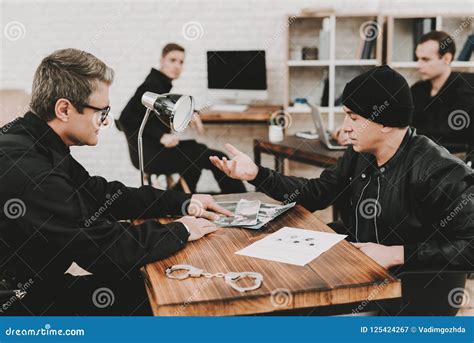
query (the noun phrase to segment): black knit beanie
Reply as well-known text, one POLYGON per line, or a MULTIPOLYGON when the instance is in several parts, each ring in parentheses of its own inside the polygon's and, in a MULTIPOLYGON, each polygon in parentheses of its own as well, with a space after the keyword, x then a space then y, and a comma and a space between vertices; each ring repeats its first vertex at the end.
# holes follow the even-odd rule
POLYGON ((377 123, 390 127, 405 127, 410 125, 414 107, 409 86, 407 82, 402 75, 385 65, 376 67, 356 77, 346 84, 342 97, 342 104, 349 108, 353 112, 377 123))

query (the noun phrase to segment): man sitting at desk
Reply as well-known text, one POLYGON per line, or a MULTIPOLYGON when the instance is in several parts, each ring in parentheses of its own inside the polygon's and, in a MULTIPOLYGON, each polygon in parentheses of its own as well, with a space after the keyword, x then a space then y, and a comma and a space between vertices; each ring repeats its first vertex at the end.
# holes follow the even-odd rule
MULTIPOLYGON (((209 162, 209 156, 214 155, 225 158, 225 153, 210 149, 205 145, 192 140, 180 141, 178 136, 171 133, 171 129, 155 116, 151 116, 144 131, 143 137, 145 172, 156 174, 166 174, 179 173, 184 179, 192 192, 194 192, 203 168, 211 170, 220 188, 222 193, 238 193, 247 192, 242 182, 229 178, 209 162)), ((120 122, 124 129, 128 142, 130 155, 134 166, 138 168, 138 150, 137 135, 146 110, 140 100, 145 90, 160 94, 169 93, 172 87, 172 81, 178 78, 182 71, 185 56, 183 47, 177 44, 171 43, 163 47, 159 70, 152 68, 146 79, 139 87, 122 112, 120 122)), ((196 125, 199 130, 203 130, 199 117, 195 116, 196 125)), ((175 189, 182 190, 179 182, 175 189)))
POLYGON ((107 182, 104 178, 90 175, 70 154, 70 146, 81 145, 96 146, 101 126, 107 123, 109 111, 109 87, 113 80, 113 70, 93 55, 76 49, 58 50, 43 59, 35 73, 29 113, 2 127, 0 138, 0 260, 0 314, 13 315, 66 315, 111 314, 116 315, 151 314, 139 269, 144 265, 171 255, 185 246, 187 241, 195 240, 215 230, 215 225, 206 219, 187 216, 165 225, 150 219, 174 214, 179 215, 191 208, 193 214, 215 219, 218 215, 205 211, 209 209, 232 215, 215 203, 209 195, 191 195, 173 191, 162 191, 149 186, 130 188, 119 182, 107 182), (82 277, 65 274, 74 261, 86 270, 81 270, 82 277), (120 221, 126 219, 142 219, 143 224, 135 225, 120 221))
MULTIPOLYGON (((348 239, 359 249, 383 266, 397 272, 423 269, 448 270, 471 270, 474 259, 473 241, 474 236, 474 172, 466 164, 426 137, 416 134, 415 130, 409 127, 413 109, 411 94, 406 80, 398 73, 387 66, 379 66, 356 77, 346 85, 343 94, 345 117, 343 129, 350 139, 352 144, 334 166, 323 171, 320 178, 310 179, 283 175, 255 164, 248 156, 231 146, 226 146, 234 158, 230 160, 211 157, 211 161, 230 177, 248 181, 273 198, 282 201, 289 197, 311 211, 322 209, 336 203, 342 212, 342 223, 332 226, 336 231, 349 235, 348 239)), ((418 314, 423 313, 452 314, 451 308, 443 308, 443 304, 447 305, 447 294, 452 288, 465 286, 465 274, 451 276, 443 274, 441 281, 436 274, 410 276, 402 277, 404 298, 419 287, 419 293, 407 300, 412 302, 402 313, 418 314)))

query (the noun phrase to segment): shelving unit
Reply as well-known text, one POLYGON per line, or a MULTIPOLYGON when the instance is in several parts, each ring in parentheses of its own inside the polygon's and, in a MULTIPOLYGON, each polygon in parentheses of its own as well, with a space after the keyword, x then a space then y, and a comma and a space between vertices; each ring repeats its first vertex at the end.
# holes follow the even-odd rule
POLYGON ((326 77, 328 81, 328 105, 321 107, 321 112, 328 114, 328 128, 332 129, 334 125, 334 119, 335 113, 342 113, 342 107, 336 104, 336 99, 341 96, 344 85, 353 77, 371 67, 381 64, 382 58, 383 17, 375 13, 367 13, 350 15, 346 14, 325 13, 303 13, 287 16, 287 44, 284 102, 284 107, 289 108, 291 102, 296 98, 304 98, 313 103, 320 105, 326 77), (304 60, 298 55, 303 47, 316 47, 320 48, 319 33, 323 28, 323 21, 326 17, 329 30, 329 50, 324 59, 304 60), (363 46, 364 29, 369 23, 376 31, 375 42, 369 59, 357 59, 363 46))

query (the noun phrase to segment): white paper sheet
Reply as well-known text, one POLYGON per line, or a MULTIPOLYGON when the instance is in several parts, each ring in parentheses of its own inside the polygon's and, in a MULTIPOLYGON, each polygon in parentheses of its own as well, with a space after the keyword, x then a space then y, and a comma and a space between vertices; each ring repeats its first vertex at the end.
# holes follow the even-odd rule
POLYGON ((236 254, 280 262, 303 266, 310 262, 339 242, 348 236, 345 235, 322 232, 289 227, 283 227, 283 228, 248 246, 236 252, 236 254))

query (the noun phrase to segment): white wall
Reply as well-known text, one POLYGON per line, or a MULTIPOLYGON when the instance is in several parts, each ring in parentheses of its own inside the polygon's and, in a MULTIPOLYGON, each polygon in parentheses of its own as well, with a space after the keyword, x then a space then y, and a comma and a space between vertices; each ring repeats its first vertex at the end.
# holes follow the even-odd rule
MULTIPOLYGON (((30 91, 33 74, 42 57, 57 49, 71 47, 87 50, 102 59, 116 70, 116 79, 110 94, 114 114, 118 115, 139 83, 144 79, 151 66, 157 64, 162 46, 171 40, 185 46, 187 50, 185 69, 180 80, 175 83, 175 90, 194 95, 199 104, 205 104, 208 99, 206 88, 206 50, 219 49, 265 49, 267 56, 268 82, 270 103, 282 104, 283 88, 282 80, 285 54, 284 16, 289 13, 295 13, 304 8, 333 8, 339 11, 352 12, 379 11, 389 13, 418 13, 423 16, 428 11, 436 11, 443 14, 474 12, 473 0, 415 1, 377 1, 373 0, 343 1, 170 1, 24 1, 0 0, 2 37, 1 43, 0 88, 20 88, 30 91), (194 40, 184 37, 182 28, 192 21, 197 22, 198 37, 194 40), (20 31, 11 31, 14 20, 20 23, 14 25, 20 31)), ((98 148, 75 148, 73 152, 77 159, 93 174, 100 174, 110 179, 117 179, 132 185, 138 185, 138 172, 130 164, 124 136, 113 127, 103 132, 98 148)), ((231 134, 223 138, 238 142, 240 138, 231 128, 227 128, 231 134)), ((219 144, 205 138, 199 138, 217 149, 219 144)))

